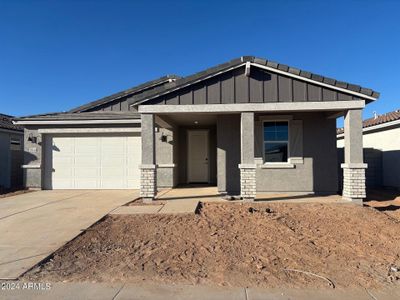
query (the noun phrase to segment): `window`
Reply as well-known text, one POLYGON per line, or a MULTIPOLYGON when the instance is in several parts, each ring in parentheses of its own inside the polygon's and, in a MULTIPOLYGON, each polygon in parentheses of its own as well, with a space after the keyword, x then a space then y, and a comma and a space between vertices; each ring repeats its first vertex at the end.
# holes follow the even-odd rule
POLYGON ((11 138, 10 141, 10 150, 17 150, 17 151, 21 150, 21 140, 19 139, 11 138))
POLYGON ((288 129, 288 121, 269 121, 264 123, 264 162, 288 162, 288 140, 289 136, 288 129))

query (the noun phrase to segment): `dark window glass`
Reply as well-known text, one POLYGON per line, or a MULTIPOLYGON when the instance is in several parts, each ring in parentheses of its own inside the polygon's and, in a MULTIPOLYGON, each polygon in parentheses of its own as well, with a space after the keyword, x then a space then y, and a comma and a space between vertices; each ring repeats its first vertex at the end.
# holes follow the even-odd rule
POLYGON ((282 143, 278 142, 276 143, 265 143, 265 161, 268 162, 287 162, 288 151, 287 150, 287 143, 282 143))
POLYGON ((277 122, 264 122, 264 156, 265 162, 287 162, 288 158, 288 122, 283 122, 281 121, 277 122))

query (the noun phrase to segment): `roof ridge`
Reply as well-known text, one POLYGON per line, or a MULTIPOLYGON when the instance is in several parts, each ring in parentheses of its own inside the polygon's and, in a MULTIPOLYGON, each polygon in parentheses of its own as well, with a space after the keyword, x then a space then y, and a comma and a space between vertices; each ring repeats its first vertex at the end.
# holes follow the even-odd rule
POLYGON ((203 79, 208 76, 240 65, 247 62, 250 62, 266 66, 270 68, 289 73, 294 75, 339 88, 346 89, 352 92, 356 92, 373 98, 377 98, 381 95, 379 93, 369 88, 362 87, 359 85, 338 80, 328 77, 307 71, 293 67, 270 60, 254 56, 241 56, 241 57, 233 59, 229 61, 192 74, 178 79, 172 83, 161 86, 149 91, 145 91, 136 97, 134 95, 134 103, 144 101, 170 92, 178 88, 182 88, 186 85, 195 81, 203 79))
POLYGON ((140 84, 129 88, 125 90, 117 92, 82 105, 69 110, 68 112, 76 113, 84 110, 99 106, 126 96, 130 94, 136 93, 147 89, 161 84, 166 81, 172 80, 176 80, 182 77, 173 74, 168 74, 163 76, 140 84))

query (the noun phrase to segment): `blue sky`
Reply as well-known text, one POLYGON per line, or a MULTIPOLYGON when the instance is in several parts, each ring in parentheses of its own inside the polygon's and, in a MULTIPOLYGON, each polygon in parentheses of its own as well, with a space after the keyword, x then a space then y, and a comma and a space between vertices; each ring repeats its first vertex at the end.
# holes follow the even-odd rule
POLYGON ((68 110, 77 106, 167 74, 187 75, 243 55, 255 55, 327 76, 361 85, 381 92, 381 97, 377 102, 367 106, 363 117, 371 117, 373 110, 382 113, 400 108, 400 56, 400 1, 185 1, 48 1, 0 0, 0 112, 18 116, 68 110))

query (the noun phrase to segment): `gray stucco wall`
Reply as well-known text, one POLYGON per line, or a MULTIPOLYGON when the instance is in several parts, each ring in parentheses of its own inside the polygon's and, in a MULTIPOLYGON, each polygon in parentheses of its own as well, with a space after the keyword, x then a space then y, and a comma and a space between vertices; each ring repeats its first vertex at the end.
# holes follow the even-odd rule
POLYGON ((156 134, 156 164, 158 165, 157 172, 157 183, 158 187, 162 188, 167 187, 173 187, 177 185, 178 171, 177 149, 178 135, 178 131, 175 127, 173 128, 159 128, 159 130, 156 134), (166 140, 162 141, 162 135, 166 140))
POLYGON ((42 137, 38 132, 37 128, 25 128, 24 133, 24 163, 23 176, 24 186, 30 188, 42 188, 42 169, 41 171, 42 163, 42 137), (30 135, 37 137, 37 143, 32 143, 29 139, 30 135))
POLYGON ((11 161, 10 153, 9 149, 10 147, 9 142, 10 144, 10 138, 8 133, 0 132, 0 183, 0 187, 2 187, 9 188, 11 183, 10 173, 11 161))
POLYGON ((240 172, 238 166, 240 163, 241 156, 240 145, 240 114, 230 115, 219 115, 217 119, 217 167, 218 189, 219 193, 240 194, 240 172))
MULTIPOLYGON (((302 163, 294 163, 295 168, 281 168, 271 169, 262 168, 262 161, 258 160, 258 165, 256 173, 257 187, 257 192, 304 192, 327 193, 336 193, 338 189, 336 141, 336 119, 327 119, 324 113, 298 113, 289 115, 295 120, 301 120, 303 125, 301 135, 302 139, 301 150, 290 147, 289 152, 296 153, 297 158, 300 150, 304 159, 302 163)), ((240 163, 240 115, 223 115, 218 117, 218 169, 218 191, 237 194, 240 188, 238 164, 240 163)), ((257 137, 262 140, 262 132, 255 132, 255 157, 262 155, 263 147, 262 141, 257 141, 257 137)), ((293 130, 291 126, 289 133, 293 130)))

